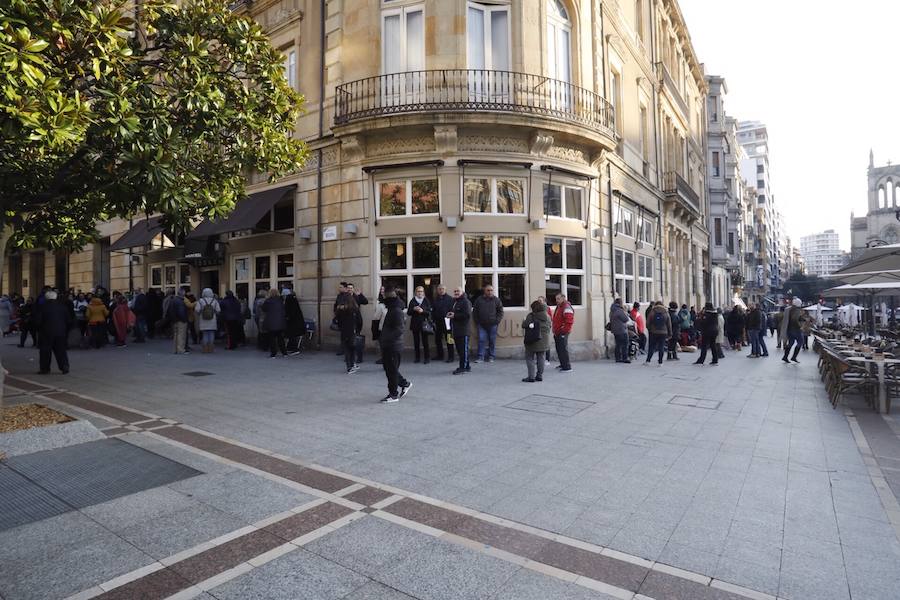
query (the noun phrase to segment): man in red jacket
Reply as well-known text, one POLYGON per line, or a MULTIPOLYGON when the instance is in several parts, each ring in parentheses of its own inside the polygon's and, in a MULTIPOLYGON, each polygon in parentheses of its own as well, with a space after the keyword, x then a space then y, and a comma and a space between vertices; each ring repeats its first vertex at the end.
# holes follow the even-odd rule
POLYGON ((556 351, 560 363, 557 369, 561 372, 570 372, 573 370, 571 366, 567 347, 569 334, 570 334, 574 323, 574 310, 564 294, 556 294, 556 300, 557 306, 552 318, 552 332, 554 336, 556 351))

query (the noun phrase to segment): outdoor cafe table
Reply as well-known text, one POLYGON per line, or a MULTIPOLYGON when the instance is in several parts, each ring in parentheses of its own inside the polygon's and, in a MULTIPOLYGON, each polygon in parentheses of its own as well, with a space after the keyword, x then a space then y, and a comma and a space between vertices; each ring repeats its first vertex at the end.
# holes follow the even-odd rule
POLYGON ((900 364, 900 359, 892 359, 888 358, 877 360, 859 356, 855 357, 848 357, 847 360, 850 361, 865 363, 868 368, 875 364, 878 381, 878 412, 883 414, 887 412, 887 396, 885 374, 885 368, 887 364, 900 364))

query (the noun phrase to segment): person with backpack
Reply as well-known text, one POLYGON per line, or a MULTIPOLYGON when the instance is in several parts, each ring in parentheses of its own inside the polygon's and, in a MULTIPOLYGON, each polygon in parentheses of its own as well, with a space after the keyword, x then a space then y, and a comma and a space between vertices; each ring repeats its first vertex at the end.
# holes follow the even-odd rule
POLYGON ((552 329, 551 320, 547 313, 547 307, 541 300, 536 300, 530 304, 531 311, 525 318, 522 325, 525 349, 525 358, 527 370, 527 377, 522 379, 523 382, 530 383, 543 381, 543 375, 545 363, 545 353, 550 347, 550 338, 552 329))
POLYGON ((561 294, 556 294, 556 309, 552 315, 552 332, 556 351, 559 362, 557 369, 561 372, 568 373, 572 371, 568 349, 568 339, 574 325, 575 311, 565 295, 561 294))
POLYGON ((218 301, 215 297, 211 288, 204 288, 200 298, 195 304, 194 308, 196 324, 200 332, 202 349, 202 353, 212 353, 214 349, 215 334, 218 328, 217 317, 222 310, 218 301))
POLYGON ((658 365, 662 365, 663 361, 663 353, 666 347, 666 341, 673 337, 673 328, 668 312, 661 301, 656 301, 649 313, 649 317, 647 321, 647 330, 649 334, 649 345, 645 365, 649 365, 653 356, 654 352, 658 352, 658 365))
POLYGON ((174 346, 174 350, 175 354, 190 353, 190 350, 186 347, 187 337, 188 315, 185 301, 185 289, 179 289, 176 294, 172 296, 168 303, 166 316, 166 320, 172 325, 174 346))
POLYGON ((403 349, 404 305, 403 300, 398 297, 396 289, 390 284, 384 287, 383 303, 385 310, 379 332, 379 343, 381 351, 383 369, 387 378, 388 394, 380 401, 384 403, 395 403, 407 394, 412 384, 399 371, 403 349))
POLYGON ((668 341, 667 360, 680 360, 678 357, 678 343, 682 332, 683 319, 678 309, 678 304, 672 300, 669 304, 668 314, 672 328, 672 334, 668 341))

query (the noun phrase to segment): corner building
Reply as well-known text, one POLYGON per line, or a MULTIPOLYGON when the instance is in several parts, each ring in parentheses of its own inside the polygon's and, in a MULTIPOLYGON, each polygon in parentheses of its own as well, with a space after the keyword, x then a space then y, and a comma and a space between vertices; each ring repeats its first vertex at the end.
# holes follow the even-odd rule
MULTIPOLYGON (((168 239, 168 246, 150 252, 146 235, 133 238, 129 251, 147 255, 140 268, 144 288, 196 282, 247 297, 271 285, 296 287, 306 316, 315 316, 325 342, 338 281, 349 280, 371 297, 388 281, 410 292, 421 284, 431 296, 440 282, 451 290, 462 283, 471 298, 492 283, 507 310, 498 332, 498 354, 513 355, 522 351, 520 324, 533 298, 565 292, 576 309, 576 326, 569 345, 577 357, 603 356, 612 342, 604 328, 610 304, 617 294, 627 302, 671 299, 695 305, 704 301, 708 246, 705 187, 705 81, 675 0, 600 2, 576 0, 261 0, 235 3, 235 8, 260 22, 285 58, 285 78, 306 96, 306 112, 298 122, 297 135, 311 144, 311 159, 302 172, 269 184, 262 175, 249 178, 248 197, 223 223, 202 223, 183 240, 168 239)), ((364 307, 364 322, 374 307, 364 307)))

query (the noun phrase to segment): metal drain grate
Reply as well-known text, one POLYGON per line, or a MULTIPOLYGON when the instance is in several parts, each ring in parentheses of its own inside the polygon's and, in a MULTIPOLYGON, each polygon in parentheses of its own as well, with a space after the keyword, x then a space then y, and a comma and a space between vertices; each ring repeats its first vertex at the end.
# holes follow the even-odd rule
POLYGON ((110 438, 11 458, 6 461, 0 484, 0 530, 35 521, 76 508, 82 508, 198 475, 199 471, 118 439, 110 438))
POLYGON ((669 404, 681 406, 701 408, 711 410, 717 410, 722 403, 720 401, 716 401, 680 395, 677 395, 667 402, 669 404))
POLYGON ((183 373, 183 375, 191 377, 200 377, 214 375, 214 373, 202 371, 193 371, 189 372, 183 373))
POLYGON ((573 416, 595 404, 594 402, 538 395, 531 395, 503 406, 513 409, 567 417, 573 416))

